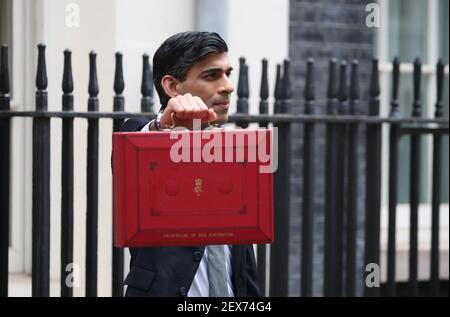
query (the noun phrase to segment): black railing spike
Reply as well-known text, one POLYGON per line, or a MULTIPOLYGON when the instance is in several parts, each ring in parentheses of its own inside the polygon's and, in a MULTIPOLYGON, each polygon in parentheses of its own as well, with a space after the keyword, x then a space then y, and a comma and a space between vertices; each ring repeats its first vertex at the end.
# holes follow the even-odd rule
POLYGON ((421 111, 420 106, 420 100, 421 78, 421 62, 419 58, 414 59, 413 81, 413 103, 412 116, 420 116, 421 111))
POLYGON ((315 96, 315 92, 314 73, 314 59, 310 57, 307 61, 307 65, 306 76, 305 84, 304 97, 306 101, 310 101, 314 100, 315 96))
POLYGON ((276 100, 280 100, 282 96, 281 87, 282 87, 281 78, 281 66, 282 65, 278 64, 276 66, 276 76, 274 92, 274 96, 276 100))
MULTIPOLYGON (((239 79, 243 76, 245 71, 244 71, 246 63, 246 61, 245 57, 240 57, 239 60, 239 79)), ((241 80, 238 80, 238 93, 240 88, 239 85, 239 81, 241 80)), ((241 82, 241 85, 243 85, 243 82, 241 82)), ((243 88, 242 86, 241 91, 243 88)))
POLYGON ((114 85, 114 89, 115 93, 119 95, 123 93, 124 88, 123 67, 122 63, 123 57, 122 53, 120 52, 116 52, 115 57, 115 70, 114 85))
POLYGON ((244 59, 241 57, 239 60, 239 65, 238 84, 237 95, 240 99, 242 97, 243 89, 244 89, 244 85, 243 83, 245 75, 244 76, 245 70, 244 72, 245 65, 243 61, 244 59))
MULTIPOLYGON (((116 52, 115 57, 115 64, 114 87, 115 95, 113 98, 113 112, 123 112, 124 110, 125 99, 122 93, 124 89, 123 66, 123 56, 121 52, 116 52)), ((123 256, 123 248, 117 248, 113 246, 112 255, 112 297, 123 297, 123 265, 124 261, 123 256)), ((124 121, 120 119, 113 119, 113 132, 119 132, 124 121)), ((148 57, 147 62, 148 64, 148 57)))
MULTIPOLYGON (((73 214, 73 179, 74 173, 73 166, 74 162, 73 139, 73 118, 64 118, 62 121, 61 173, 61 247, 60 261, 61 259, 60 284, 61 297, 73 297, 73 288, 66 283, 71 273, 66 270, 68 264, 73 263, 73 245, 74 241, 73 228, 73 223, 74 219, 73 214)), ((72 93, 74 88, 72 72, 72 64, 71 59, 72 53, 68 48, 63 51, 64 57, 64 64, 62 82, 62 111, 73 111, 74 97, 72 93)))
POLYGON ((358 69, 359 63, 357 60, 353 60, 351 65, 351 69, 350 88, 350 98, 351 100, 355 100, 359 99, 360 95, 360 91, 358 73, 358 69))
POLYGON ((8 59, 8 46, 4 44, 2 44, 0 50, 0 93, 4 94, 4 95, 8 94, 10 90, 9 81, 8 59))
POLYGON ((420 99, 421 74, 421 61, 419 57, 416 57, 413 64, 413 72, 414 92, 414 96, 413 100, 415 101, 419 101, 420 99))
POLYGON ((260 94, 260 98, 263 100, 267 100, 269 95, 268 80, 268 72, 267 74, 268 68, 268 62, 266 58, 262 59, 262 74, 261 79, 260 94))
POLYGON ((148 97, 152 96, 153 92, 153 81, 150 63, 149 62, 149 55, 147 54, 143 54, 143 70, 142 74, 141 91, 142 96, 147 97, 148 97))
POLYGON ((399 107, 398 94, 399 90, 400 74, 400 62, 398 58, 399 57, 395 57, 393 61, 392 86, 392 96, 391 105, 390 116, 398 116, 399 114, 399 107))
MULTIPOLYGON (((249 106, 248 99, 249 95, 248 76, 248 67, 245 63, 245 59, 242 57, 238 60, 240 61, 238 86, 237 95, 238 97, 237 102, 236 113, 249 114, 249 106)), ((238 122, 237 125, 242 128, 247 128, 249 123, 244 122, 238 122)))
POLYGON ((65 50, 64 51, 64 67, 63 72, 62 89, 64 93, 72 93, 74 88, 72 72, 72 67, 71 56, 72 52, 68 49, 67 49, 65 50))
POLYGON ((416 58, 414 61, 413 82, 414 80, 414 101, 419 101, 420 99, 420 95, 421 75, 421 62, 419 58, 416 58))
POLYGON ((438 60, 436 73, 437 85, 437 99, 435 113, 435 117, 438 118, 443 116, 443 107, 442 100, 443 88, 444 68, 445 66, 441 58, 438 60))
POLYGON ((149 71, 148 72, 150 87, 150 92, 149 97, 153 97, 154 90, 153 89, 154 85, 153 76, 152 66, 149 62, 148 67, 149 71))
MULTIPOLYGON (((33 118, 33 125, 32 182, 32 279, 31 292, 33 297, 42 297, 49 296, 50 287, 49 283, 50 261, 50 172, 50 136, 51 132, 50 125, 50 118, 33 118)), ((36 81, 35 104, 37 112, 44 113, 48 110, 47 76, 46 71, 45 48, 45 44, 38 44, 38 51, 36 81)))
POLYGON ((370 85, 369 93, 371 98, 379 97, 380 93, 379 74, 378 63, 378 59, 373 59, 372 62, 371 78, 370 85))
POLYGON ((239 72, 239 76, 237 94, 239 98, 248 98, 249 94, 248 83, 248 71, 247 66, 245 63, 245 58, 242 57, 238 60, 240 61, 239 72))
POLYGON ((38 61, 36 79, 36 87, 40 90, 45 90, 47 87, 48 83, 47 78, 46 67, 45 50, 46 46, 44 44, 40 43, 37 47, 38 47, 38 61))
POLYGON ((241 66, 246 64, 246 60, 244 56, 243 58, 242 55, 239 59, 239 64, 240 68, 241 66))
POLYGON ((283 65, 283 74, 282 83, 283 81, 282 90, 282 98, 285 99, 289 99, 292 97, 292 93, 290 75, 290 61, 287 59, 285 59, 283 65))
MULTIPOLYGON (((262 69, 261 80, 260 91, 259 114, 269 114, 269 106, 268 99, 269 95, 268 72, 268 62, 266 58, 262 58, 262 69)), ((258 268, 258 276, 263 284, 265 280, 265 266, 264 264, 258 268)), ((258 246, 258 252, 261 252, 258 256, 259 261, 265 261, 265 246, 258 246)), ((269 122, 262 122, 258 125, 261 127, 268 127, 269 122)), ((262 291, 265 290, 263 286, 262 291)))
POLYGON ((246 98, 250 97, 249 96, 249 81, 248 68, 249 68, 247 64, 245 64, 244 71, 245 76, 244 85, 244 92, 243 96, 246 98))
POLYGON ((329 74, 327 92, 327 98, 330 99, 336 99, 337 97, 337 85, 336 76, 337 72, 336 69, 337 61, 335 58, 331 58, 329 62, 329 74))
POLYGON ((347 63, 346 61, 342 61, 340 65, 339 78, 339 86, 338 97, 339 101, 346 101, 347 99, 347 77, 346 75, 347 63))
MULTIPOLYGON (((11 204, 10 199, 10 180, 13 175, 11 172, 11 162, 10 157, 15 158, 10 155, 11 147, 11 143, 14 139, 11 138, 11 117, 1 117, 0 120, 0 204, 0 297, 8 297, 9 275, 9 239, 11 231, 10 226, 10 208, 11 204)), ((0 50, 0 110, 5 111, 10 111, 9 83, 8 68, 8 61, 7 46, 2 43, 0 50)))
POLYGON ((393 84, 392 99, 394 100, 398 100, 399 85, 400 75, 400 62, 398 58, 399 57, 395 57, 393 61, 393 84))
POLYGON ((99 90, 97 76, 96 57, 96 53, 92 50, 89 54, 90 65, 89 72, 89 83, 88 88, 89 96, 92 97, 97 97, 99 90))

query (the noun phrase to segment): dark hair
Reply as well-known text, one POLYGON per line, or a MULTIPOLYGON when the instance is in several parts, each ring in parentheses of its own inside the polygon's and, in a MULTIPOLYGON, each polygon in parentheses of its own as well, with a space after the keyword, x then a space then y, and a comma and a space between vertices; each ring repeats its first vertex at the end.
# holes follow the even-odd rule
POLYGON ((161 84, 161 79, 166 75, 171 75, 181 82, 185 80, 188 72, 193 65, 203 59, 208 55, 212 53, 220 53, 227 52, 228 48, 224 40, 217 33, 211 32, 183 32, 174 35, 165 40, 155 53, 153 59, 153 78, 155 86, 161 102, 161 111, 165 108, 170 97, 166 95, 161 84))

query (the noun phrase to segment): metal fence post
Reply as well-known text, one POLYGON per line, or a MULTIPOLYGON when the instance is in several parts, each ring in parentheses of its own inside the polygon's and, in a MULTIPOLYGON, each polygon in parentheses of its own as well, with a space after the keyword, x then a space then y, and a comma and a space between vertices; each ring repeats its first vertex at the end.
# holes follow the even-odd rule
MULTIPOLYGON (((112 295, 114 297, 123 297, 123 285, 124 263, 124 255, 123 248, 117 248, 112 244, 112 295)), ((122 54, 117 51, 115 58, 116 63, 115 67, 114 88, 115 94, 113 102, 113 112, 124 112, 124 97, 122 94, 125 86, 123 77, 122 54)), ((113 119, 113 132, 119 132, 123 121, 122 119, 113 119)), ((152 108, 149 102, 149 97, 145 96, 142 100, 142 107, 148 110, 152 108)), ((148 89, 143 89, 143 93, 148 94, 148 89)), ((114 234, 114 221, 112 231, 114 234)), ((149 75, 146 73, 143 78, 149 75)), ((145 66, 145 58, 144 60, 144 68, 145 66)), ((144 87, 144 83, 142 83, 142 87, 144 87)), ((147 64, 148 62, 148 55, 147 57, 147 64)))
MULTIPOLYGON (((87 197, 86 234, 86 297, 97 297, 97 253, 98 231, 98 132, 98 118, 93 119, 88 119, 88 132, 87 155, 87 197)), ((90 65, 88 111, 98 111, 99 103, 97 96, 99 91, 98 86, 96 64, 96 52, 89 53, 90 65)))
MULTIPOLYGON (((303 162, 303 191, 302 234, 301 257, 301 296, 312 296, 313 252, 314 214, 314 196, 315 152, 314 140, 315 138, 315 122, 305 122, 304 127, 303 162)), ((307 66, 304 95, 305 101, 305 114, 315 115, 315 107, 314 103, 315 95, 314 70, 314 61, 311 57, 307 62, 307 66)))
MULTIPOLYGON (((398 144, 400 136, 399 129, 400 128, 399 124, 391 124, 389 140, 389 177, 388 220, 388 253, 387 276, 387 296, 396 296, 396 208, 397 204, 398 168, 398 144)), ((393 70, 393 90, 391 106, 391 116, 395 117, 399 117, 398 108, 398 90, 400 78, 400 64, 398 59, 394 59, 393 70)))
MULTIPOLYGON (((9 196, 10 192, 10 124, 11 120, 10 117, 2 117, 0 120, 0 153, 2 153, 0 156, 0 297, 8 297, 8 277, 9 269, 8 265, 9 257, 9 238, 10 232, 9 228, 10 218, 10 200, 9 196)), ((1 45, 0 52, 0 110, 10 110, 9 83, 8 58, 8 47, 5 45, 1 45)))
MULTIPOLYGON (((69 297, 73 296, 73 286, 67 282, 73 272, 73 246, 73 197, 74 177, 73 173, 74 165, 73 156, 74 152, 73 147, 73 118, 62 118, 62 158, 61 181, 61 262, 61 297, 69 297)), ((73 91, 73 84, 71 58, 71 50, 64 50, 64 67, 62 85, 63 94, 62 99, 62 107, 63 111, 73 111, 74 98, 72 93, 73 91)))
MULTIPOLYGON (((270 261, 271 265, 270 276, 270 296, 288 296, 289 240, 290 196, 290 154, 291 140, 290 123, 281 123, 277 125, 278 131, 278 138, 282 141, 278 143, 279 159, 284 164, 280 164, 274 175, 274 228, 275 240, 270 249, 270 261)), ((276 113, 287 113, 290 103, 291 93, 289 67, 289 61, 285 59, 283 67, 283 75, 281 79, 278 65, 277 67, 277 80, 275 92, 276 99, 274 108, 276 113)))
MULTIPOLYGON (((344 239, 344 221, 347 209, 347 192, 348 188, 347 179, 347 157, 349 149, 348 134, 348 123, 342 123, 338 125, 337 141, 339 145, 339 149, 337 158, 338 160, 337 164, 338 168, 337 174, 338 176, 338 188, 335 212, 336 214, 334 245, 335 252, 333 257, 334 261, 333 270, 334 272, 331 278, 332 284, 331 291, 333 296, 342 296, 343 288, 343 279, 344 239)), ((348 96, 347 73, 347 61, 341 61, 339 74, 338 107, 338 115, 348 115, 348 96)))
MULTIPOLYGON (((267 244, 259 244, 257 247, 257 262, 258 278, 260 290, 262 295, 265 296, 266 292, 266 286, 265 288, 266 280, 266 252, 267 244)), ((262 72, 260 89, 260 93, 259 114, 268 114, 268 101, 267 101, 269 94, 268 82, 267 69, 267 60, 263 58, 262 63, 262 72)), ((267 128, 268 126, 268 122, 261 122, 259 126, 267 128)))
MULTIPOLYGON (((326 204, 325 235, 325 273, 324 296, 342 296, 343 240, 343 225, 345 205, 346 181, 345 172, 347 144, 346 133, 347 124, 341 123, 334 125, 330 124, 327 128, 327 178, 326 182, 333 182, 327 188, 326 204)), ((347 113, 347 105, 346 62, 342 61, 340 66, 339 79, 339 89, 337 95, 339 102, 336 103, 335 109, 329 109, 329 112, 337 113, 343 115, 347 113)))
MULTIPOLYGON (((33 149, 32 212, 33 216, 32 231, 32 297, 38 297, 49 296, 50 238, 50 119, 45 117, 35 117, 33 120, 33 149)), ((36 111, 43 112, 47 112, 47 80, 45 54, 45 45, 39 43, 38 48, 38 60, 36 80, 36 111)))
MULTIPOLYGON (((380 249, 379 241, 380 235, 380 227, 381 171, 381 124, 368 124, 366 127, 366 189, 365 212, 365 265, 372 263, 380 265, 379 257, 380 249)), ((368 115, 375 117, 379 115, 380 102, 379 97, 380 93, 378 60, 374 59, 372 62, 372 69, 369 93, 370 96, 369 103, 368 115)), ((364 285, 364 296, 379 296, 379 287, 374 287, 370 288, 364 285)), ((366 272, 364 270, 363 282, 366 277, 366 272)))
MULTIPOLYGON (((441 181, 442 177, 442 138, 441 134, 434 134, 433 139, 433 153, 432 176, 432 219, 431 242, 430 271, 431 293, 430 295, 435 296, 439 296, 439 261, 440 257, 439 250, 439 244, 440 208, 442 185, 441 181)), ((443 118, 443 105, 442 100, 444 71, 444 64, 440 58, 437 64, 437 71, 436 75, 437 79, 437 99, 435 107, 435 118, 443 118)))
MULTIPOLYGON (((410 215, 410 242, 409 265, 409 281, 411 293, 412 296, 418 296, 418 224, 418 209, 420 198, 420 187, 421 177, 420 173, 421 167, 421 136, 417 134, 413 134, 409 137, 411 138, 410 157, 410 184, 409 193, 411 214, 410 215)), ((417 57, 414 63, 413 83, 414 85, 414 97, 412 113, 412 117, 421 117, 420 89, 421 77, 421 62, 417 57)))
MULTIPOLYGON (((348 154, 347 175, 348 179, 347 190, 346 240, 346 265, 345 296, 355 296, 356 253, 357 212, 358 178, 358 158, 357 154, 358 140, 358 123, 350 123, 348 126, 348 154)), ((349 112, 350 115, 355 115, 357 110, 359 101, 358 68, 358 61, 354 60, 351 65, 349 112)))
MULTIPOLYGON (((335 272, 334 268, 335 258, 336 216, 335 208, 336 208, 338 184, 338 177, 337 173, 338 169, 338 144, 337 135, 339 127, 337 123, 326 123, 326 152, 325 181, 326 185, 325 192, 325 218, 324 251, 324 277, 323 294, 326 296, 333 296, 333 281, 335 272)), ((328 102, 327 107, 327 115, 336 115, 338 112, 337 87, 336 72, 337 65, 336 59, 332 58, 329 63, 329 75, 327 93, 328 102)))

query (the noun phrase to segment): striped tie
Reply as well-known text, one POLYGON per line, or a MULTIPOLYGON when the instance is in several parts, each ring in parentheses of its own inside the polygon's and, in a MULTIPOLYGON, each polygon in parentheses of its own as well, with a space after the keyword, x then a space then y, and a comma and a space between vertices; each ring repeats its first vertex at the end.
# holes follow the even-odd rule
POLYGON ((207 246, 208 254, 208 269, 209 285, 210 297, 229 297, 227 282, 224 247, 223 245, 213 245, 207 246))

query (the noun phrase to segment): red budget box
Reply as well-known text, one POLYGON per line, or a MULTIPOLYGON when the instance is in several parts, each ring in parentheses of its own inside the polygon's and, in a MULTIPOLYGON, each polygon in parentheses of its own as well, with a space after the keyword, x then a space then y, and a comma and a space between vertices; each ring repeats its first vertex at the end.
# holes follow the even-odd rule
POLYGON ((268 129, 235 129, 229 130, 214 129, 198 131, 128 132, 113 133, 113 181, 114 203, 114 245, 121 247, 171 246, 190 245, 269 243, 273 241, 273 178, 272 131, 268 129))

